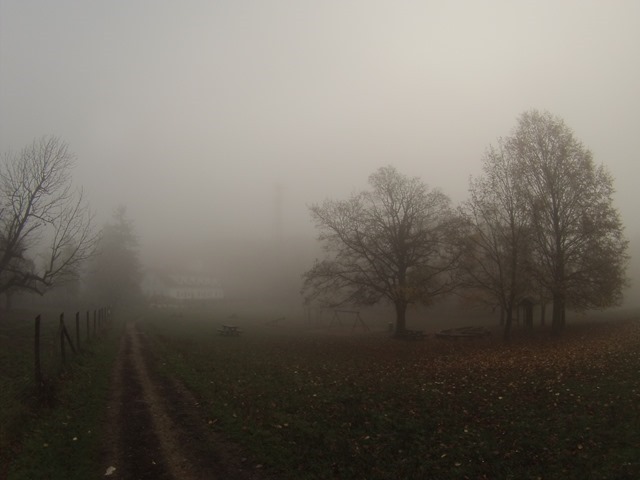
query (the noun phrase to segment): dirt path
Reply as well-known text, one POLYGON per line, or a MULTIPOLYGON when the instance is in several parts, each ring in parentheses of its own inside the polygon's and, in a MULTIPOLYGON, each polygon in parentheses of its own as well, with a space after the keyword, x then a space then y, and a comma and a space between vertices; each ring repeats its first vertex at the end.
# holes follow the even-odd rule
POLYGON ((129 480, 163 479, 182 480, 250 479, 255 480, 262 478, 236 447, 223 439, 210 429, 195 397, 177 380, 158 375, 155 368, 155 358, 144 335, 132 322, 127 327, 122 339, 118 359, 114 368, 108 418, 108 432, 105 448, 105 472, 110 467, 116 467, 106 478, 129 480))

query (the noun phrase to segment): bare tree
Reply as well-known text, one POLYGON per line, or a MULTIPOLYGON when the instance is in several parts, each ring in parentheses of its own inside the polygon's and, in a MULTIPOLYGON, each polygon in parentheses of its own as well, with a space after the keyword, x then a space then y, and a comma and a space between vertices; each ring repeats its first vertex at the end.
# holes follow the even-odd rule
POLYGON ((460 209, 468 230, 463 259, 461 263, 462 284, 466 289, 467 295, 471 292, 475 301, 479 300, 494 307, 498 305, 505 316, 504 329, 505 340, 509 337, 513 315, 518 303, 531 287, 531 280, 527 270, 528 263, 529 221, 525 204, 518 192, 517 177, 513 160, 500 140, 498 147, 491 147, 483 158, 483 175, 470 181, 470 197, 460 209))
POLYGON ((321 261, 317 260, 312 268, 304 274, 303 292, 307 301, 320 300, 326 305, 355 304, 373 304, 386 299, 396 307, 396 335, 402 335, 406 329, 406 312, 408 305, 420 302, 426 304, 451 291, 455 284, 454 274, 459 256, 457 238, 460 222, 451 207, 449 198, 438 190, 430 190, 417 178, 409 178, 397 172, 395 168, 388 166, 380 169, 369 177, 371 190, 358 193, 343 201, 326 201, 320 205, 313 205, 310 210, 320 232, 319 240, 323 242, 328 257, 321 261))
POLYGON ((552 326, 556 331, 565 326, 565 313, 567 306, 576 309, 602 308, 617 304, 622 298, 622 290, 626 283, 627 245, 619 213, 613 205, 613 178, 602 165, 595 165, 591 152, 580 143, 561 119, 548 113, 535 111, 523 113, 514 132, 506 141, 506 147, 517 165, 517 180, 521 195, 526 201, 531 232, 534 273, 542 286, 552 294, 552 326))
POLYGON ((0 294, 18 290, 26 290, 42 294, 49 288, 68 277, 77 274, 78 266, 91 255, 97 238, 92 226, 91 214, 82 193, 73 189, 71 173, 74 161, 67 144, 56 137, 43 137, 22 150, 19 154, 6 154, 0 169, 0 294))

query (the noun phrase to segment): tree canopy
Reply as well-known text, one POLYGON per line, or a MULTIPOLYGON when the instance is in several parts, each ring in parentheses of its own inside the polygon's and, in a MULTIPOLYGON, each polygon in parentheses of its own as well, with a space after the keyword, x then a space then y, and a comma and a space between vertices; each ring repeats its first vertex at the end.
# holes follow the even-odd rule
POLYGON ((499 141, 499 148, 490 150, 485 159, 484 176, 471 183, 471 198, 466 205, 467 217, 474 233, 475 246, 488 255, 474 260, 475 266, 468 272, 482 272, 486 278, 474 277, 475 286, 493 294, 504 308, 509 308, 506 295, 515 303, 525 296, 540 296, 540 291, 547 292, 553 303, 552 323, 555 330, 564 328, 567 307, 577 310, 609 307, 622 300, 622 290, 626 283, 627 245, 619 213, 613 204, 613 179, 604 166, 595 164, 591 152, 582 145, 563 121, 547 112, 533 110, 522 114, 512 135, 499 141))
POLYGON ((324 245, 326 258, 316 261, 312 268, 304 274, 303 294, 308 302, 318 301, 323 305, 362 304, 369 305, 385 300, 394 305, 396 312, 396 334, 402 334, 406 328, 406 312, 408 305, 416 303, 430 304, 438 297, 451 291, 455 284, 454 274, 459 256, 457 237, 460 224, 447 196, 438 190, 430 189, 417 178, 406 177, 390 166, 379 169, 369 177, 370 189, 340 201, 330 200, 311 206, 311 214, 320 232, 319 239, 324 245))
POLYGON ((564 327, 566 306, 576 309, 602 308, 617 304, 622 298, 622 290, 626 282, 627 246, 619 213, 613 204, 613 179, 604 166, 595 164, 591 152, 581 144, 561 119, 548 113, 534 110, 523 114, 514 133, 508 140, 510 149, 518 164, 522 195, 526 200, 531 223, 535 276, 551 293, 553 302, 553 324, 556 329, 564 327))
POLYGON ((519 195, 515 162, 501 141, 498 146, 489 149, 483 159, 483 175, 470 181, 470 198, 462 205, 461 210, 467 229, 466 246, 461 264, 461 283, 467 296, 471 293, 473 299, 494 307, 499 306, 505 317, 505 337, 509 336, 512 318, 518 302, 531 291, 532 285, 528 270, 529 221, 524 199, 519 195))
POLYGON ((68 145, 57 137, 42 137, 16 154, 7 153, 0 166, 0 294, 18 290, 26 290, 42 294, 57 283, 77 274, 81 264, 93 254, 97 236, 92 227, 92 216, 80 190, 74 190, 72 183, 73 154, 69 150, 68 145))
POLYGON ((139 299, 141 292, 141 267, 138 255, 138 244, 132 221, 127 216, 125 207, 121 206, 115 210, 112 221, 108 223, 103 227, 96 255, 90 265, 86 281, 89 295, 98 303, 116 305, 130 304, 139 299))

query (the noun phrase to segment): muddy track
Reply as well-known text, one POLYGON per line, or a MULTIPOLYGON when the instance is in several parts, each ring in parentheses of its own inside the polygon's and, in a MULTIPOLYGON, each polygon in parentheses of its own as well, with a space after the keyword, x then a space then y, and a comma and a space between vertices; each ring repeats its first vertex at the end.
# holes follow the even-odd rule
POLYGON ((254 469, 238 448, 210 429, 206 421, 206 416, 195 397, 178 380, 160 375, 155 367, 156 360, 146 338, 133 323, 128 325, 122 338, 118 358, 114 369, 108 415, 108 433, 105 444, 105 472, 109 466, 116 468, 107 478, 127 480, 213 480, 220 479, 257 480, 261 478, 260 472, 254 469))

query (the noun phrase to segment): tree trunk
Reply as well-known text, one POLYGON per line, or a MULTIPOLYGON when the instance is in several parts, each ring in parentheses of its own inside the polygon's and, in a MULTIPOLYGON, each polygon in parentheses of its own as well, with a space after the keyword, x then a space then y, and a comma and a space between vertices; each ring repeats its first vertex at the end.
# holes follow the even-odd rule
POLYGON ((555 292, 553 294, 552 323, 552 328, 554 332, 558 333, 564 329, 565 323, 565 298, 564 294, 555 292))
POLYGON ((546 322, 546 303, 545 301, 541 301, 540 307, 541 307, 540 321, 540 325, 543 327, 545 326, 546 322))
POLYGON ((506 343, 509 340, 511 331, 512 321, 513 308, 510 304, 507 308, 502 310, 506 315, 504 326, 503 335, 503 339, 506 343))
POLYGON ((524 313, 524 321, 525 325, 528 330, 532 330, 533 328, 533 307, 532 303, 528 302, 527 303, 523 305, 524 313))
POLYGON ((406 330, 406 314, 407 304, 404 302, 395 302, 396 316, 396 326, 395 335, 399 336, 403 335, 406 330))
MULTIPOLYGON (((565 273, 565 266, 564 251, 562 245, 561 236, 558 232, 556 235, 556 244, 555 251, 556 253, 554 275, 553 274, 554 284, 554 290, 552 293, 553 308, 552 309, 552 329, 555 333, 559 333, 564 329, 565 323, 566 294, 565 285, 566 278, 565 273)), ((560 232, 557 220, 554 224, 554 231, 560 232)))

